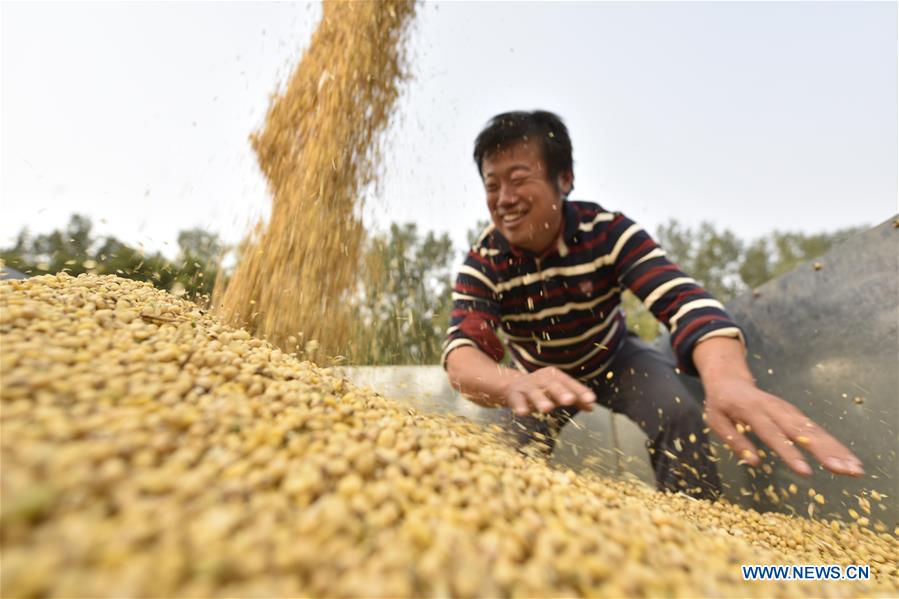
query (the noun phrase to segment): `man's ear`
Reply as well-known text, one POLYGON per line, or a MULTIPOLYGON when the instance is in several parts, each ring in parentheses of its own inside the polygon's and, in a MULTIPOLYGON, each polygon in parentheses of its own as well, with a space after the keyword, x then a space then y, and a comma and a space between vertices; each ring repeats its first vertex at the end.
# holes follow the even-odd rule
POLYGON ((559 174, 557 180, 560 193, 562 197, 567 197, 573 188, 573 172, 569 170, 559 174))

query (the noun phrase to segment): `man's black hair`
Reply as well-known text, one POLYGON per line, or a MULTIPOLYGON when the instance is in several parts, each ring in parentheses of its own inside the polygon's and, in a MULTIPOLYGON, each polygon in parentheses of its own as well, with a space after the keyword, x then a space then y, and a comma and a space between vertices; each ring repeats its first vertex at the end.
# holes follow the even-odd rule
POLYGON ((566 126, 560 117, 548 111, 537 110, 532 112, 521 111, 507 112, 494 116, 476 138, 473 157, 481 177, 484 157, 495 151, 503 149, 514 143, 526 140, 535 140, 539 141, 549 180, 555 185, 559 174, 569 171, 573 174, 572 144, 566 126))

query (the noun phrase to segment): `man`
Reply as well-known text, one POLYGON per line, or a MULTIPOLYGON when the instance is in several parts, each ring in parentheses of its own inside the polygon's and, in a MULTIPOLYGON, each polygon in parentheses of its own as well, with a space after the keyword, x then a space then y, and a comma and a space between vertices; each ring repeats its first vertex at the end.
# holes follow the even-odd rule
POLYGON ((720 480, 709 456, 707 432, 711 429, 750 466, 760 462, 757 450, 743 433, 750 429, 800 475, 812 474, 799 448, 804 448, 833 473, 862 476, 862 464, 852 452, 789 403, 758 389, 746 363, 743 334, 718 301, 672 263, 644 230, 623 215, 591 203, 568 201, 574 181, 571 141, 563 121, 551 112, 509 112, 494 117, 476 139, 474 158, 483 182, 492 223, 469 253, 454 285, 454 308, 442 361, 453 386, 479 405, 510 408, 522 426, 521 443, 539 442, 550 452, 560 429, 580 410, 591 410, 597 402, 636 421, 648 436, 647 446, 659 488, 711 499, 720 494, 720 480), (674 368, 661 354, 626 331, 619 294, 629 288, 668 329, 680 371, 700 376, 706 396, 704 410, 679 381, 674 368), (500 328, 509 348, 510 366, 499 365, 505 353, 500 328))

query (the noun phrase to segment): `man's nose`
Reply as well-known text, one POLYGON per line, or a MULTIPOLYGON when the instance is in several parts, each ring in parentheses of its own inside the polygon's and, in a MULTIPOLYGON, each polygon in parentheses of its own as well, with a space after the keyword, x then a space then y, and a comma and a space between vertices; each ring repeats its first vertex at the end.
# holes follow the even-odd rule
POLYGON ((517 199, 511 186, 503 184, 500 187, 498 204, 502 205, 514 204, 517 199))

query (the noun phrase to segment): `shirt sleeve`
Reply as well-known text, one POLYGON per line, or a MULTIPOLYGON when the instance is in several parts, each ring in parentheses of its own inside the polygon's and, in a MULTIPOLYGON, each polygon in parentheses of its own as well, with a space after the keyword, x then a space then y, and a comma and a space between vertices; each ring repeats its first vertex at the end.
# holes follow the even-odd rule
POLYGON ((620 213, 610 224, 611 258, 618 282, 633 292, 660 322, 664 323, 670 334, 671 344, 681 370, 692 375, 698 375, 692 356, 696 344, 711 337, 722 336, 737 338, 746 347, 744 333, 728 314, 721 303, 667 258, 666 254, 644 229, 620 213))
POLYGON ((491 263, 472 248, 457 274, 452 294, 453 308, 441 359, 441 362, 445 370, 447 358, 452 351, 463 346, 470 346, 478 348, 496 362, 501 362, 505 353, 504 347, 496 332, 500 322, 500 308, 496 290, 496 282, 491 263))

